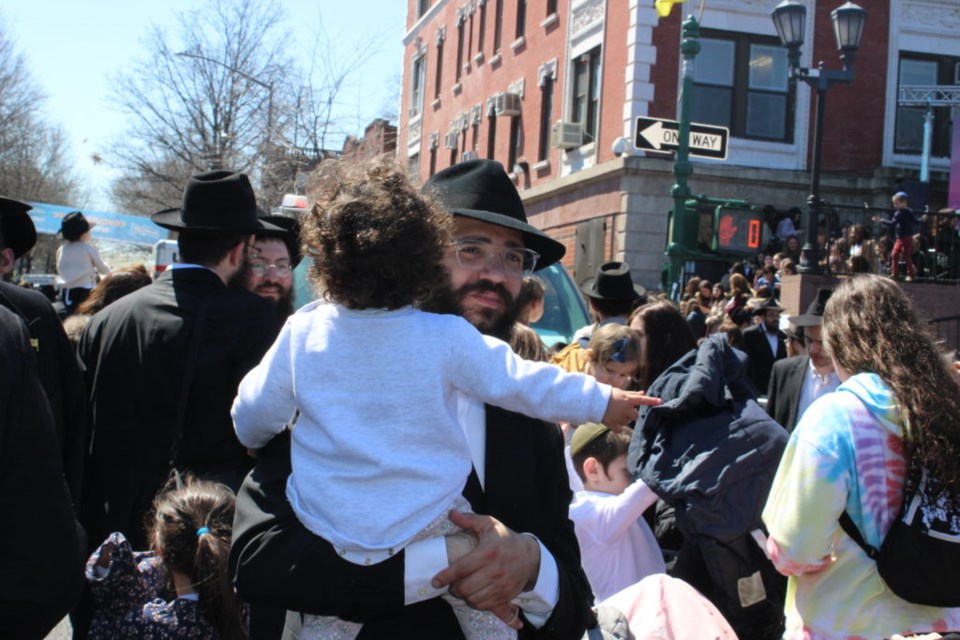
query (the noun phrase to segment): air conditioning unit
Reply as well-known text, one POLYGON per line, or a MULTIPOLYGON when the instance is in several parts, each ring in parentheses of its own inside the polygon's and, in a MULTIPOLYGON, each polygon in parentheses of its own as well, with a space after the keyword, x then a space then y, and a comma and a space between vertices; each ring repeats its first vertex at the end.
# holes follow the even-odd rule
POLYGON ((480 125, 482 120, 482 105, 479 104, 472 107, 470 111, 470 123, 473 125, 480 125))
POLYGON ((478 159, 478 152, 475 150, 465 150, 462 155, 462 161, 466 162, 467 161, 474 160, 478 159))
POLYGON ((577 122, 557 121, 552 128, 551 144, 552 148, 569 149, 577 148, 583 145, 583 139, 584 135, 582 123, 577 122))
POLYGON ((507 92, 505 93, 499 93, 495 95, 495 112, 497 116, 519 116, 521 113, 521 99, 519 94, 507 92))
POLYGON ((444 147, 448 149, 458 149, 458 141, 459 135, 457 131, 449 131, 445 136, 444 141, 444 147))

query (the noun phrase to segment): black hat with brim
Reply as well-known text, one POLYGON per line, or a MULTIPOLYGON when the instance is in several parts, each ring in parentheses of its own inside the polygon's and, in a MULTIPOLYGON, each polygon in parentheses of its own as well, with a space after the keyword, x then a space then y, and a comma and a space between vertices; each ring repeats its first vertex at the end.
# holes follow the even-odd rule
POLYGON ((29 204, 11 199, 0 197, 0 231, 2 235, 4 244, 13 251, 15 259, 18 259, 32 249, 37 240, 36 228, 28 212, 32 208, 29 204))
POLYGON ((301 225, 297 219, 283 215, 264 215, 259 217, 263 221, 280 228, 280 231, 265 230, 256 232, 257 238, 276 238, 281 240, 286 244, 290 257, 291 263, 295 268, 303 258, 300 249, 300 231, 301 225))
POLYGON ((831 289, 818 289, 816 298, 810 303, 805 314, 790 318, 790 322, 799 327, 819 326, 822 322, 822 318, 825 307, 834 290, 831 289))
POLYGON ((88 221, 81 211, 73 211, 64 216, 61 223, 61 228, 56 232, 69 241, 75 241, 80 239, 83 234, 91 230, 97 224, 88 221))
POLYGON ((518 192, 501 164, 495 161, 480 159, 459 163, 437 173, 424 184, 424 191, 434 193, 441 204, 454 215, 467 217, 521 232, 525 246, 539 254, 536 269, 541 269, 557 262, 564 256, 566 249, 564 245, 528 223, 523 204, 518 192))
POLYGON ((190 177, 184 191, 181 209, 169 209, 153 214, 150 219, 156 224, 167 229, 182 231, 201 231, 228 234, 255 233, 263 229, 279 231, 278 227, 262 221, 257 216, 256 198, 248 177, 244 174, 221 170, 216 170, 190 177))
POLYGON ((787 310, 780 305, 774 297, 770 296, 762 299, 762 302, 760 302, 754 306, 754 314, 757 315, 761 314, 767 311, 777 311, 781 312, 787 310))
POLYGON ((598 270, 596 276, 587 278, 580 286, 580 290, 589 297, 597 299, 616 301, 633 301, 646 296, 646 289, 640 285, 633 283, 629 265, 625 262, 611 261, 601 265, 598 270))

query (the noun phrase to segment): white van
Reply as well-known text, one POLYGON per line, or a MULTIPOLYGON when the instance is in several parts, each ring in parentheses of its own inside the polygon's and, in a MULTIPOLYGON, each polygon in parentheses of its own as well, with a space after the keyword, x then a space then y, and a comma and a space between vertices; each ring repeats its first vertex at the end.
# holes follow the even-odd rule
POLYGON ((177 240, 160 240, 155 243, 153 252, 154 258, 154 266, 153 275, 154 279, 171 265, 179 261, 179 250, 177 240))

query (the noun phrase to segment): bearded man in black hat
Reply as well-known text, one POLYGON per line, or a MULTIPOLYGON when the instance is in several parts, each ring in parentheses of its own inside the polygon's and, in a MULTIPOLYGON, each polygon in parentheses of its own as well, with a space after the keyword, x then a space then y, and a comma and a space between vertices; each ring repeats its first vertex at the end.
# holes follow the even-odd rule
MULTIPOLYGON (((87 401, 83 376, 74 348, 68 339, 55 309, 43 294, 14 285, 4 279, 0 283, 0 306, 5 307, 21 318, 28 328, 32 350, 37 360, 39 379, 50 405, 57 440, 60 445, 61 463, 75 505, 80 495, 83 462, 87 435, 87 401)), ((31 206, 26 203, 0 197, 0 278, 4 278, 13 270, 15 261, 31 250, 36 243, 37 233, 29 212, 31 206)))
POLYGON ((254 234, 261 229, 278 229, 258 219, 254 192, 246 175, 224 171, 212 171, 192 177, 186 185, 181 209, 154 213, 152 220, 162 227, 177 231, 181 262, 162 273, 155 282, 115 302, 93 317, 80 338, 79 352, 86 369, 93 420, 91 449, 86 467, 82 520, 94 545, 112 531, 123 532, 135 548, 144 548, 143 516, 173 467, 238 488, 252 461, 235 437, 229 411, 241 378, 261 359, 280 329, 273 305, 248 291, 227 286, 232 280, 244 281, 254 234))
POLYGON ((630 267, 626 262, 610 261, 600 265, 595 275, 581 282, 580 290, 587 298, 594 323, 581 328, 574 334, 574 341, 586 350, 594 330, 603 325, 612 323, 625 324, 633 309, 646 302, 646 291, 644 287, 633 282, 630 267))
POLYGON ((756 388, 759 395, 768 389, 771 370, 775 361, 786 359, 786 334, 779 329, 780 316, 784 308, 773 297, 765 298, 752 310, 759 321, 742 332, 743 350, 748 355, 747 375, 756 388))
POLYGON ((251 261, 247 279, 244 286, 251 291, 271 301, 275 305, 281 321, 285 321, 293 312, 294 295, 293 284, 293 271, 299 263, 302 257, 299 245, 300 223, 294 218, 282 215, 261 216, 262 220, 280 228, 280 231, 260 230, 255 234, 254 247, 257 255, 251 261))
MULTIPOLYGON (((478 609, 491 610, 513 626, 522 621, 519 638, 579 639, 595 623, 590 588, 580 565, 579 548, 567 510, 572 496, 563 458, 563 442, 558 427, 494 407, 464 402, 461 413, 475 467, 463 492, 476 513, 450 515, 456 523, 471 533, 413 543, 385 561, 369 566, 355 565, 341 557, 331 545, 302 527, 286 500, 283 489, 290 473, 289 442, 277 436, 258 455, 257 467, 239 492, 230 566, 239 595, 249 601, 270 603, 300 612, 338 616, 365 623, 358 638, 460 638, 464 637, 450 607, 438 596, 449 591, 478 609)), ((501 165, 487 159, 457 164, 434 175, 423 187, 454 215, 453 242, 442 263, 449 276, 449 287, 422 306, 429 311, 459 314, 487 335, 508 339, 517 315, 516 300, 524 275, 517 265, 534 261, 534 270, 560 261, 566 248, 527 222, 521 198, 501 165)), ((296 627, 300 615, 291 614, 287 626, 296 627)))
POLYGON ((832 359, 824 349, 821 331, 821 325, 824 308, 832 293, 832 289, 819 289, 815 300, 809 306, 806 313, 789 319, 791 324, 802 329, 806 354, 790 357, 776 362, 773 366, 768 391, 766 410, 771 417, 788 430, 792 432, 805 410, 819 397, 836 390, 840 383, 834 369, 832 359))

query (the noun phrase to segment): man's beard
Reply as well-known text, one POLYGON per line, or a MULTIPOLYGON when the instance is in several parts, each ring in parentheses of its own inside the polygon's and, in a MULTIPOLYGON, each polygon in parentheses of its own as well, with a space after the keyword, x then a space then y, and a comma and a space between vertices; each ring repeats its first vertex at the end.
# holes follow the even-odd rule
MULTIPOLYGON (((281 320, 286 320, 293 312, 293 288, 291 287, 285 290, 281 288, 279 298, 266 298, 273 302, 274 302, 281 320)), ((254 292, 259 294, 259 292, 255 290, 254 292)))
POLYGON ((435 290, 432 296, 420 305, 421 309, 429 312, 458 315, 465 318, 482 333, 509 342, 518 314, 518 310, 515 299, 502 284, 485 281, 479 281, 454 290, 447 284, 435 290), (468 310, 464 308, 463 300, 473 291, 486 292, 495 292, 499 294, 504 303, 504 309, 500 311, 488 308, 481 308, 468 316, 468 310))
POLYGON ((249 281, 251 269, 250 261, 246 253, 244 252, 241 264, 238 269, 227 281, 227 287, 234 287, 246 289, 249 281))

